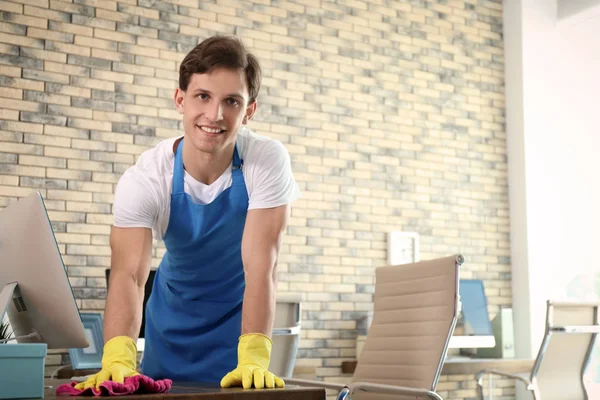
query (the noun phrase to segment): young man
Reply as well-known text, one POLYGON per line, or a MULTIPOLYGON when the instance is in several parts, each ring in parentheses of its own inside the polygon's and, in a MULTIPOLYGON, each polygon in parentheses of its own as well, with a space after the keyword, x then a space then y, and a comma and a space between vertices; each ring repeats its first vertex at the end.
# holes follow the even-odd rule
POLYGON ((184 137, 168 139, 142 154, 137 163, 126 171, 117 186, 114 205, 114 220, 110 240, 112 250, 110 284, 104 319, 105 344, 101 371, 76 387, 81 389, 99 385, 106 380, 119 381, 136 374, 136 340, 140 328, 144 287, 150 271, 152 236, 163 240, 167 250, 157 271, 146 310, 145 349, 141 373, 155 379, 169 378, 178 381, 219 382, 224 387, 237 386, 262 388, 283 387, 285 382, 268 371, 276 291, 276 267, 279 247, 289 213, 289 204, 300 195, 291 170, 289 156, 281 143, 255 134, 245 126, 255 113, 261 77, 260 65, 236 38, 217 36, 203 41, 185 57, 180 68, 179 86, 174 95, 175 108, 183 115, 184 137))

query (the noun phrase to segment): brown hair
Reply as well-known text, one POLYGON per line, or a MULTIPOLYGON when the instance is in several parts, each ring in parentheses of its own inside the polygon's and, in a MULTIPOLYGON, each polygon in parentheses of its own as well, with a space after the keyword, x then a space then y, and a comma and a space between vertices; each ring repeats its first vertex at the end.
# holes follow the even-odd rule
POLYGON ((186 91, 193 74, 199 74, 208 73, 219 67, 244 71, 249 94, 250 102, 255 101, 259 92, 261 81, 261 69, 257 58, 246 49, 241 40, 233 36, 223 36, 217 35, 204 40, 188 53, 180 65, 179 76, 179 89, 186 91))

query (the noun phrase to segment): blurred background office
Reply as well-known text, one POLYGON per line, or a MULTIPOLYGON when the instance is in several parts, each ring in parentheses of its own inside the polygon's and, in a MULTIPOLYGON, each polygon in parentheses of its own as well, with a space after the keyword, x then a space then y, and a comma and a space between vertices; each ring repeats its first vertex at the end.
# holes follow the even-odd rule
MULTIPOLYGON (((171 102, 181 60, 201 39, 217 33, 239 35, 262 62, 264 75, 257 116, 249 126, 257 132, 281 140, 289 152, 304 197, 294 204, 278 267, 279 291, 302 298, 302 329, 296 363, 297 372, 336 382, 346 377, 341 364, 357 359, 357 338, 365 333, 373 302, 374 268, 390 262, 390 254, 401 247, 411 249, 403 262, 461 253, 466 259, 460 278, 482 281, 490 321, 504 309, 512 309, 515 358, 534 358, 544 333, 545 301, 549 298, 598 299, 600 292, 599 267, 595 250, 600 234, 599 132, 600 120, 600 0, 251 0, 0 0, 0 208, 36 189, 42 192, 80 310, 101 313, 106 295, 105 269, 110 266, 109 236, 114 188, 119 177, 146 148, 181 133, 181 121, 171 102), (391 232, 405 233, 396 241, 389 239, 391 232)), ((476 396, 473 375, 442 376, 438 389, 446 399, 467 399, 476 396)), ((494 380, 494 398, 515 398, 514 380, 494 380)), ((69 359, 66 351, 55 351, 47 358, 48 373, 69 359)), ((156 242, 153 265, 157 267, 165 247, 156 242)))

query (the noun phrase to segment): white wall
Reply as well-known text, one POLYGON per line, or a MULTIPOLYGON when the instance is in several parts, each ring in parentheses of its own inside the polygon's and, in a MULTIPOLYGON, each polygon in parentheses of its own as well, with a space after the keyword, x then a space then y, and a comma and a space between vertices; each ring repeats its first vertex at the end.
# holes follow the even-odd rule
POLYGON ((563 256, 564 267, 557 278, 564 282, 569 282, 577 275, 584 273, 599 273, 600 263, 596 251, 600 242, 600 56, 600 14, 582 21, 575 25, 567 24, 558 24, 557 29, 559 33, 557 47, 560 53, 558 89, 558 97, 560 105, 558 125, 561 147, 562 174, 560 180, 563 192, 563 204, 565 212, 560 213, 565 252, 563 256))
POLYGON ((597 14, 600 10, 599 0, 558 0, 557 9, 557 16, 559 20, 564 20, 568 18, 574 17, 581 18, 581 17, 588 18, 590 13, 594 13, 597 14))
POLYGON ((517 357, 535 357, 543 334, 546 298, 590 297, 596 297, 594 285, 589 285, 578 292, 569 283, 578 277, 577 284, 593 282, 589 279, 581 279, 582 275, 600 274, 600 261, 594 252, 600 241, 600 66, 600 20, 595 5, 587 1, 567 10, 555 0, 506 0, 504 4, 504 23, 506 86, 507 142, 508 149, 514 315, 516 350, 517 357), (560 8, 564 18, 557 18, 560 8))
POLYGON ((555 42, 556 3, 548 0, 509 0, 504 3, 507 124, 509 186, 511 214, 511 249, 513 281, 513 299, 516 353, 518 357, 529 357, 535 354, 543 334, 544 312, 544 300, 557 289, 548 275, 548 271, 558 271, 560 264, 560 249, 556 217, 556 210, 561 209, 561 191, 555 180, 559 170, 556 160, 561 156, 556 120, 556 71, 553 67, 556 63, 556 55, 549 43, 555 42))

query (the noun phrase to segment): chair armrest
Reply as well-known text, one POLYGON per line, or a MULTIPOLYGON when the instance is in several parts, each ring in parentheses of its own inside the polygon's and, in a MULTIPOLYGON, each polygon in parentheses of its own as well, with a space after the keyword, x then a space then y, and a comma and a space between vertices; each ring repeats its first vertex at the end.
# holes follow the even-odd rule
POLYGON ((482 370, 476 374, 475 379, 480 387, 482 383, 483 376, 488 374, 492 375, 496 375, 519 380, 526 384, 528 388, 533 383, 529 379, 523 376, 518 374, 508 373, 502 371, 496 370, 482 370))
POLYGON ((274 328, 272 331, 272 335, 275 336, 297 335, 299 335, 300 331, 300 326, 295 326, 291 327, 279 328, 274 328))
MULTIPOLYGON (((534 384, 526 377, 518 374, 507 373, 502 371, 494 370, 482 370, 475 375, 478 398, 482 400, 484 399, 483 388, 483 376, 487 374, 492 375, 496 375, 504 377, 511 378, 518 380, 526 384, 526 390, 533 392, 535 396, 536 391, 538 390, 534 384)), ((534 397, 537 399, 538 397, 534 397)))
POLYGON ((373 393, 398 394, 403 394, 415 396, 423 398, 428 398, 436 400, 444 400, 441 396, 434 392, 424 389, 419 389, 400 386, 362 382, 356 382, 349 385, 351 396, 356 391, 360 390, 373 393))
POLYGON ((286 385, 289 384, 301 386, 306 386, 319 387, 336 390, 341 390, 348 387, 346 385, 338 383, 308 380, 291 378, 283 378, 286 385))

